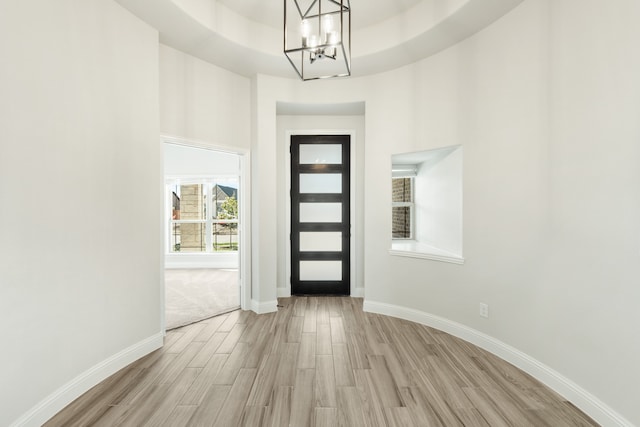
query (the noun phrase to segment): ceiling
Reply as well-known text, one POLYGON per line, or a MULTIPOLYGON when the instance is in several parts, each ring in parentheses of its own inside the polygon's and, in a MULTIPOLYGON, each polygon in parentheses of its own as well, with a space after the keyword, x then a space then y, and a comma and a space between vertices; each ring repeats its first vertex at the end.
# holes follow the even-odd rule
MULTIPOLYGON (((158 31, 162 43, 239 74, 247 76, 265 74, 291 78, 298 78, 283 52, 283 0, 115 0, 158 31)), ((518 5, 524 0, 351 0, 352 28, 352 76, 361 76, 387 71, 420 60, 453 45, 486 27, 518 5)), ((316 0, 299 0, 301 7, 316 0)))
MULTIPOLYGON (((406 11, 421 2, 421 0, 355 0, 351 2, 353 6, 357 8, 357 12, 353 16, 354 24, 360 27, 364 27, 381 22, 390 17, 406 11)), ((237 13, 253 21, 280 28, 283 17, 283 4, 282 0, 273 0, 269 1, 259 0, 217 0, 218 3, 222 4, 237 13)), ((302 7, 303 0, 299 1, 302 7)))

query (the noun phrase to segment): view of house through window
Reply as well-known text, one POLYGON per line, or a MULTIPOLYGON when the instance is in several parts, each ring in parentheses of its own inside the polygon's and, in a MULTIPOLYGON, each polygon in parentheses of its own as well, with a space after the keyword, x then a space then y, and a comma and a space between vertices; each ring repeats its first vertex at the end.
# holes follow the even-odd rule
POLYGON ((399 178, 392 178, 392 239, 413 239, 413 211, 414 207, 413 192, 413 182, 414 178, 410 177, 403 177, 399 178))
POLYGON ((207 253, 225 251, 238 251, 238 178, 187 180, 176 179, 168 185, 169 197, 171 201, 170 224, 170 241, 169 250, 174 253, 197 252, 207 253))

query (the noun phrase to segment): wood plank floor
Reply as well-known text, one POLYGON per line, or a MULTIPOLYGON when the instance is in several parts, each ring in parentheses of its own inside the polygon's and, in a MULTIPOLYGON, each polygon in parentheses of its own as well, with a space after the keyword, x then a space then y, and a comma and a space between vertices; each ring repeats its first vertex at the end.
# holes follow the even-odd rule
POLYGON ((439 331, 403 320, 363 312, 361 299, 345 297, 293 297, 279 300, 281 307, 277 313, 261 315, 246 311, 236 311, 168 332, 164 347, 127 367, 87 392, 50 420, 45 426, 253 426, 349 426, 552 426, 598 426, 595 422, 571 404, 522 371, 475 346, 439 331))

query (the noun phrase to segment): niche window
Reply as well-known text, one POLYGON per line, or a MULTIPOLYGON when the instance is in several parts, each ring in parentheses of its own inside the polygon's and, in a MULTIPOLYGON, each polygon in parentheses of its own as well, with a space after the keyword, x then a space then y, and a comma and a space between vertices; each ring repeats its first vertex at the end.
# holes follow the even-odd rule
POLYGON ((390 251, 392 255, 429 259, 461 264, 465 261, 462 256, 462 146, 452 146, 417 152, 392 155, 392 242, 390 251))
POLYGON ((413 177, 392 177, 392 235, 393 239, 412 239, 414 236, 413 226, 414 222, 414 211, 413 194, 414 182, 413 177))

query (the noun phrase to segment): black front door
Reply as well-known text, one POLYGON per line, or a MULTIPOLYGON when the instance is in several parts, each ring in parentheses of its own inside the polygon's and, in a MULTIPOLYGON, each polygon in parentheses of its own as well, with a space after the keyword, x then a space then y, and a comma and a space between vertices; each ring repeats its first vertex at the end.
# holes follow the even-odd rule
POLYGON ((292 294, 323 294, 346 295, 350 294, 350 135, 296 135, 291 137, 291 274, 292 294))

